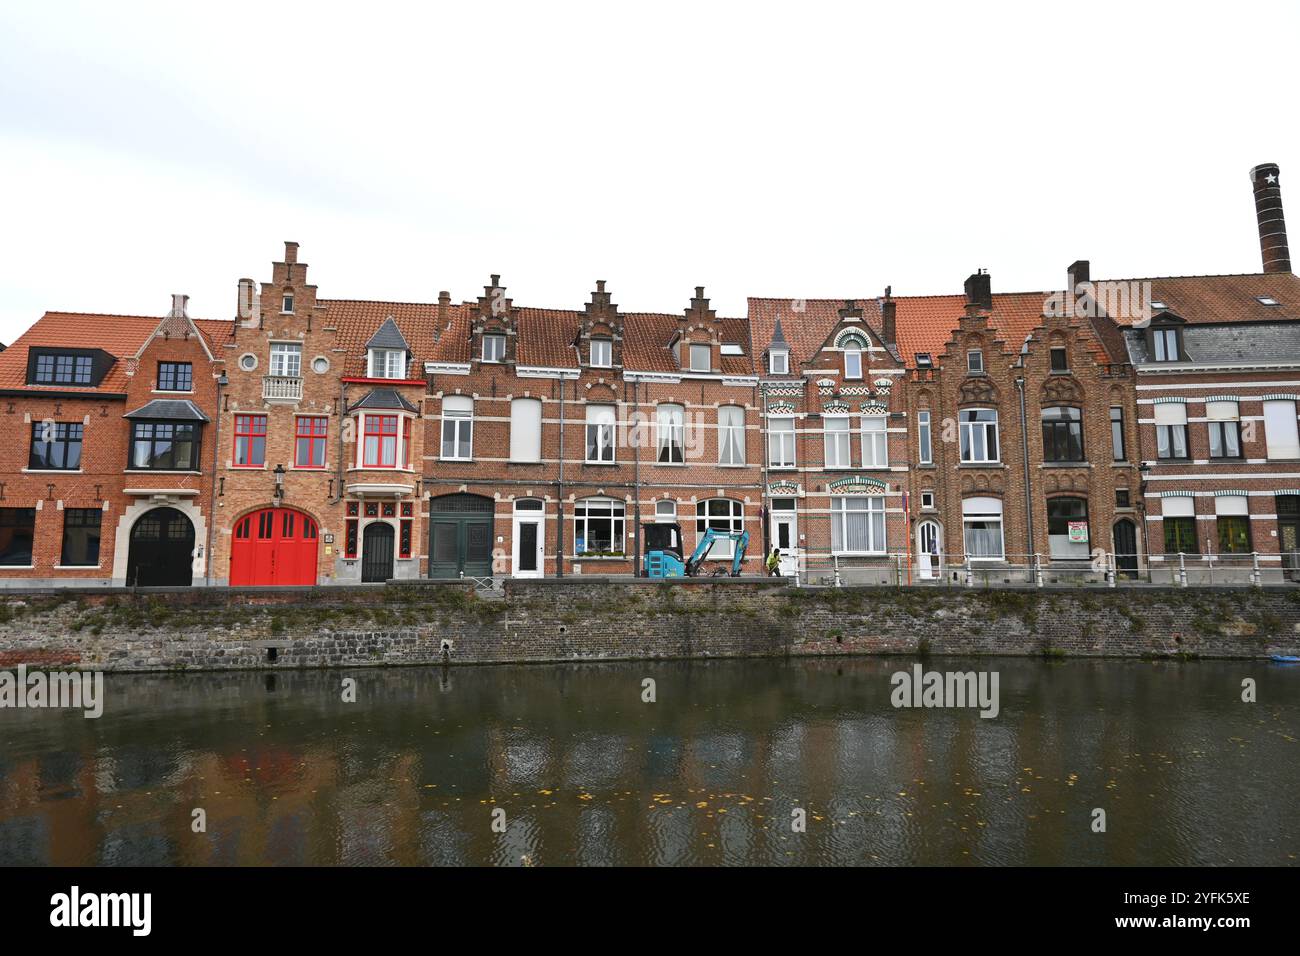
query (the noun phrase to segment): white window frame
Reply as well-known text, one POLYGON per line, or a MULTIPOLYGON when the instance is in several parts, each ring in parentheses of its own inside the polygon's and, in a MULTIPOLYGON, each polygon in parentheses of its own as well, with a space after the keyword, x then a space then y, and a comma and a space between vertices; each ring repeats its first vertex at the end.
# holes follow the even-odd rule
POLYGON ((681 465, 685 463, 684 405, 672 403, 660 403, 656 408, 656 452, 655 463, 661 465, 681 465))
POLYGON ((585 418, 586 423, 585 440, 585 462, 593 464, 610 464, 616 461, 616 442, 617 408, 614 404, 587 404, 585 418), (594 446, 596 457, 590 457, 594 446))
POLYGON ((862 468, 885 468, 889 467, 888 442, 888 416, 864 415, 861 422, 862 464, 862 468))
POLYGON ((959 411, 959 454, 961 463, 986 464, 1000 463, 1000 454, 1001 446, 999 430, 1000 424, 998 410, 991 408, 966 408, 959 411), (963 421, 962 416, 969 412, 990 412, 994 415, 992 421, 963 421), (982 431, 984 457, 975 457, 974 453, 976 444, 974 439, 977 431, 982 431), (989 457, 989 436, 990 430, 993 436, 993 442, 996 446, 996 455, 989 457))
POLYGON ((863 378, 863 364, 862 360, 863 348, 856 340, 849 340, 842 346, 844 379, 859 380, 863 378))
POLYGON ((774 350, 769 353, 769 374, 774 375, 789 375, 789 352, 783 349, 774 350))
POLYGON ((612 339, 604 338, 591 338, 590 343, 590 366, 598 368, 612 368, 612 339))
POLYGON ((293 314, 295 305, 295 297, 293 292, 284 292, 282 295, 282 305, 281 314, 293 314))
POLYGON ((1159 328, 1152 330, 1153 358, 1155 362, 1175 362, 1179 360, 1178 334, 1177 328, 1159 328), (1172 348, 1172 355, 1169 353, 1172 348))
POLYGON ((781 415, 768 418, 768 464, 770 468, 796 468, 796 417, 789 415, 781 415))
POLYGON ((272 342, 270 346, 268 373, 270 377, 297 378, 301 377, 302 343, 272 342))
POLYGON ((529 397, 518 397, 511 400, 510 441, 510 462, 537 462, 541 460, 543 403, 540 399, 529 397))
POLYGON ((1163 402, 1154 405, 1154 416, 1157 438, 1157 460, 1184 460, 1190 458, 1186 405, 1181 402, 1163 402))
POLYGON ((1005 533, 1003 505, 999 499, 979 497, 963 499, 962 511, 963 549, 969 561, 1004 561, 1006 556, 1005 551, 1005 533), (975 556, 971 554, 969 539, 970 524, 996 524, 998 533, 998 553, 975 556))
POLYGON ((1269 460, 1290 460, 1300 458, 1300 437, 1297 432, 1296 404, 1294 400, 1272 399, 1263 402, 1263 413, 1267 454, 1269 460))
MULTIPOLYGON (((713 497, 697 502, 696 509, 696 542, 701 541, 707 527, 713 527, 717 530, 740 534, 744 529, 744 513, 743 502, 737 499, 713 497), (713 511, 721 509, 715 507, 719 503, 726 503, 727 514, 714 514, 713 511), (700 508, 704 509, 704 514, 700 514, 700 508)), ((735 540, 727 539, 717 539, 704 560, 731 560, 735 552, 735 540)))
POLYGON ((468 396, 445 396, 442 401, 442 420, 440 442, 440 459, 446 461, 472 461, 473 418, 473 399, 468 396), (449 427, 450 431, 451 453, 448 453, 449 427))
POLYGON ((618 499, 600 496, 592 496, 576 500, 574 507, 574 558, 583 558, 587 553, 586 548, 590 539, 589 530, 591 521, 609 521, 611 525, 611 555, 626 555, 626 503, 618 499), (610 511, 608 515, 600 514, 593 516, 588 513, 592 508, 610 511), (578 551, 578 541, 582 542, 583 551, 578 551))
POLYGON ((661 499, 655 502, 655 510, 654 519, 656 523, 675 523, 677 519, 677 502, 672 499, 661 499))
POLYGON ((933 464, 933 454, 931 428, 931 411, 922 409, 918 414, 919 464, 933 464))
POLYGON ((399 349, 371 348, 368 352, 368 377, 380 379, 405 379, 406 367, 406 351, 399 349))
POLYGON ((983 352, 981 348, 967 350, 967 369, 969 373, 977 374, 981 374, 985 372, 983 352))
POLYGON ((720 405, 718 411, 718 460, 720 465, 747 465, 745 433, 745 410, 743 406, 735 405, 720 405))
POLYGON ((824 416, 823 425, 824 466, 828 469, 852 468, 852 434, 850 417, 847 415, 833 414, 824 416))
POLYGON ((831 496, 831 551, 837 555, 862 555, 887 553, 887 517, 886 504, 884 495, 831 496), (844 546, 848 538, 850 516, 863 516, 865 523, 867 549, 850 549, 844 546), (866 507, 858 507, 860 502, 866 507))
MULTIPOLYGON (((481 352, 481 360, 488 363, 499 364, 505 361, 506 345, 506 335, 502 333, 484 333, 482 337, 481 352), (499 354, 489 354, 489 343, 499 343, 499 354)), ((491 352, 496 353, 495 347, 491 352)))
POLYGON ((689 367, 691 372, 698 372, 707 373, 712 371, 712 346, 705 343, 690 343, 688 349, 689 367), (703 356, 703 365, 697 363, 697 356, 703 356))

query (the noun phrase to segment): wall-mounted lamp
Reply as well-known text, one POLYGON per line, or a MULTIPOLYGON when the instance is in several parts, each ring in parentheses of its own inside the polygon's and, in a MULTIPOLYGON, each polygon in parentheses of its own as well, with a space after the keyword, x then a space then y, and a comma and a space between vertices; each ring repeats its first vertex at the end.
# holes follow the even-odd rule
POLYGON ((284 495, 284 491, 283 484, 286 471, 282 463, 277 465, 273 472, 274 478, 273 502, 277 506, 282 502, 284 495))

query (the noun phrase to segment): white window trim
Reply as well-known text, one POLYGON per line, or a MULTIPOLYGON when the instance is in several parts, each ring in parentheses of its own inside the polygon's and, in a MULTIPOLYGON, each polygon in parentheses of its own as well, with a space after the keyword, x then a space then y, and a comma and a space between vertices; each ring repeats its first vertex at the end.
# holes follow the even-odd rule
POLYGON ((465 396, 448 396, 444 398, 439 430, 439 459, 445 461, 473 461, 473 439, 474 423, 473 400, 465 396), (452 450, 459 453, 462 443, 462 430, 460 425, 468 424, 468 435, 463 443, 466 447, 466 453, 447 455, 445 448, 445 427, 448 422, 456 422, 455 437, 452 450), (469 401, 470 405, 468 413, 462 410, 447 409, 449 399, 459 405, 464 401, 469 401))
POLYGON ((851 500, 866 500, 869 507, 865 510, 856 510, 851 513, 864 515, 867 519, 868 536, 871 536, 872 516, 880 514, 881 540, 877 548, 862 550, 834 549, 834 533, 832 528, 832 554, 844 556, 875 555, 886 554, 888 545, 888 511, 884 495, 835 495, 830 498, 830 517, 833 524, 839 524, 839 536, 842 544, 847 538, 847 518, 850 513, 845 503, 851 500))
POLYGON ((881 469, 889 467, 888 429, 888 416, 864 415, 861 422, 862 464, 863 469, 881 469), (875 460, 874 447, 871 456, 868 455, 868 445, 879 446, 882 451, 881 460, 875 460), (868 428, 868 422, 878 421, 881 427, 875 428, 868 428))
POLYGON ((796 420, 795 416, 776 416, 768 418, 768 429, 766 455, 769 468, 786 469, 793 469, 797 467, 797 441, 796 420), (782 451, 784 451, 786 436, 788 436, 790 456, 788 461, 783 458, 779 462, 773 458, 773 438, 781 436, 782 451), (774 428, 773 425, 778 422, 788 422, 790 426, 788 430, 774 428))

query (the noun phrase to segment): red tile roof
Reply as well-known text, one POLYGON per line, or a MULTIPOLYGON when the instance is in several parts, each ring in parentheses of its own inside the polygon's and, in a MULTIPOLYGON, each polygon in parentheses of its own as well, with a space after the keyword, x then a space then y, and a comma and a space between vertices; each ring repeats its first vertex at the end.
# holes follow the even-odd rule
POLYGON ((408 374, 415 378, 423 378, 423 362, 434 357, 434 343, 438 320, 436 303, 404 303, 366 300, 318 299, 316 303, 325 307, 325 322, 338 330, 337 347, 345 349, 343 375, 359 377, 365 376, 367 369, 367 342, 390 316, 406 340, 411 352, 408 374))
MULTIPOLYGON (((1300 319, 1300 277, 1290 274, 1171 277, 1112 281, 1151 282, 1152 298, 1190 322, 1202 324, 1300 319), (1260 295, 1270 295, 1281 304, 1267 307, 1255 298, 1260 295)), ((755 352, 761 355, 771 342, 778 317, 792 352, 792 368, 816 354, 837 323, 846 299, 797 299, 749 298, 749 309, 755 352)), ((918 352, 940 356, 964 312, 965 295, 895 296, 898 348, 907 366, 914 367, 918 352)), ((1061 295, 1057 292, 994 293, 990 322, 1011 352, 1018 351, 1034 328, 1038 326, 1049 297, 1061 295)), ((862 309, 868 325, 880 334, 879 299, 851 300, 862 309)), ((1097 335, 1099 352, 1105 361, 1104 347, 1110 349, 1113 361, 1127 361, 1116 341, 1103 330, 1097 335)), ((1132 316, 1116 318, 1122 324, 1130 324, 1132 316)))
MULTIPOLYGON (((89 394, 125 392, 127 380, 124 360, 134 356, 160 324, 162 317, 60 312, 47 312, 8 348, 0 352, 0 388, 26 388, 64 392, 85 392, 89 394), (29 349, 35 346, 102 349, 117 359, 96 388, 75 388, 67 386, 27 386, 26 379, 29 349)), ((207 341, 209 349, 215 356, 219 346, 231 337, 231 322, 195 319, 195 325, 207 341)))

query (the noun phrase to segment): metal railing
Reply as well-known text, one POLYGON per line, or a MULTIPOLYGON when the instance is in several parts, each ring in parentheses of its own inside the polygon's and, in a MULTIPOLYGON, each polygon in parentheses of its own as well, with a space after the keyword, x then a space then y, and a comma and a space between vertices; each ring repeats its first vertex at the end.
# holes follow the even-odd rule
POLYGON ((289 400, 296 401, 302 399, 302 378, 285 376, 263 376, 263 400, 289 400))
POLYGON ((1054 558, 1049 554, 1007 554, 997 558, 977 558, 963 553, 922 555, 892 552, 875 555, 840 555, 822 552, 800 553, 797 574, 790 575, 798 586, 840 587, 853 585, 955 587, 1077 587, 1278 585, 1300 581, 1300 552, 1199 555, 1195 554, 1129 554, 1099 551, 1087 558, 1054 558))

